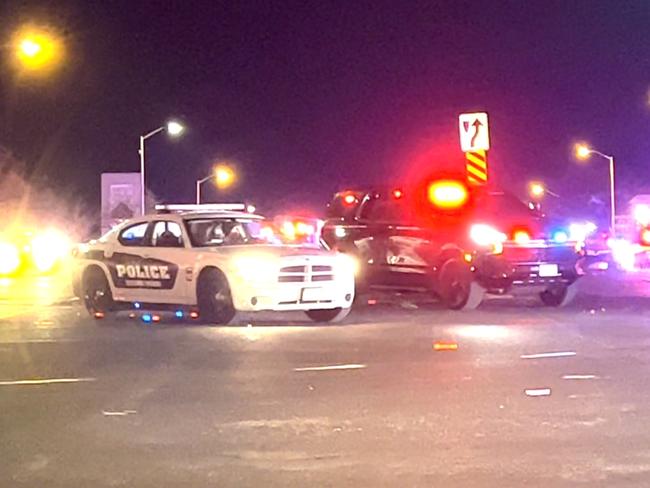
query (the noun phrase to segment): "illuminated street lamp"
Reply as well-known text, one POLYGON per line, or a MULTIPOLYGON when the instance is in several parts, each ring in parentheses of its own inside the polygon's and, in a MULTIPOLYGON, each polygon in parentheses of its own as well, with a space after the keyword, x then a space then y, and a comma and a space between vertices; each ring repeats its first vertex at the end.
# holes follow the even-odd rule
POLYGON ((583 160, 588 159, 590 155, 594 154, 603 158, 609 161, 610 196, 610 206, 611 210, 610 221, 611 231, 612 237, 615 237, 615 193, 615 180, 614 161, 614 157, 600 152, 585 145, 581 144, 576 146, 576 154, 578 158, 583 160))
POLYGON ((141 213, 142 215, 146 214, 145 167, 145 140, 163 131, 167 131, 170 136, 175 137, 179 136, 184 130, 184 126, 178 122, 174 121, 169 121, 167 124, 140 136, 140 146, 139 150, 140 158, 140 169, 141 191, 141 213))
POLYGON ((63 56, 63 44, 60 38, 50 29, 41 27, 29 26, 25 26, 17 31, 14 35, 12 41, 15 61, 17 65, 22 71, 34 74, 45 74, 58 66, 63 56))
POLYGON ((559 198, 559 195, 545 187, 543 183, 537 182, 531 182, 529 185, 529 192, 532 198, 536 199, 540 199, 547 194, 556 198, 559 198))
POLYGON ((196 203, 197 205, 201 203, 201 185, 207 181, 215 178, 216 187, 220 189, 224 189, 232 185, 235 179, 235 172, 231 167, 223 164, 215 166, 213 173, 201 179, 196 181, 196 203))

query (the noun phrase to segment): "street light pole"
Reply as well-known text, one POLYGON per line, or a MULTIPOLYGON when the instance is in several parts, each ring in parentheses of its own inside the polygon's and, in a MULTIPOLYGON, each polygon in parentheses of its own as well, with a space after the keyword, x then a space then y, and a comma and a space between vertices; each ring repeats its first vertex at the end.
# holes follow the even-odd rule
POLYGON ((175 121, 169 121, 167 124, 140 136, 140 145, 139 149, 140 161, 140 173, 141 195, 141 215, 146 215, 146 199, 145 176, 145 140, 165 130, 166 130, 169 135, 174 137, 179 135, 184 131, 184 127, 179 123, 175 121))
POLYGON ((610 222, 612 237, 616 236, 615 226, 616 222, 615 218, 616 214, 615 191, 615 172, 614 157, 603 153, 597 150, 588 148, 588 147, 580 145, 578 148, 578 156, 582 158, 586 157, 591 154, 594 154, 603 158, 609 161, 610 198, 610 210, 611 208, 610 222))
POLYGON ((614 164, 614 159, 613 155, 608 157, 609 161, 610 183, 610 193, 611 215, 611 219, 612 235, 614 238, 616 237, 615 222, 615 201, 614 164))
POLYGON ((207 181, 216 177, 215 173, 208 176, 207 176, 202 179, 196 181, 196 203, 198 206, 201 202, 201 185, 207 181))
POLYGON ((145 177, 145 140, 162 131, 166 128, 162 126, 144 135, 140 135, 140 146, 139 150, 140 158, 140 172, 141 194, 141 215, 146 215, 146 200, 145 177))

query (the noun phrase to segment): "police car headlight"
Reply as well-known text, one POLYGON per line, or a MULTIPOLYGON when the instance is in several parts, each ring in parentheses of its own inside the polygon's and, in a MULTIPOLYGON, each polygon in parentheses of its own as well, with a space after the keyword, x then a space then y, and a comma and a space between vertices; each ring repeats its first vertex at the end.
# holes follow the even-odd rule
POLYGON ((70 252, 70 241, 66 236, 54 231, 48 231, 35 237, 31 243, 31 251, 34 264, 40 272, 48 272, 70 252))
POLYGON ((475 224, 470 229, 470 237, 474 243, 482 247, 492 247, 495 253, 503 252, 503 244, 506 240, 507 236, 493 227, 485 224, 475 224))
POLYGON ((337 259, 336 268, 337 274, 341 274, 352 273, 357 276, 359 269, 359 261, 354 257, 348 254, 342 253, 338 253, 336 259, 337 259))
POLYGON ((268 257, 257 257, 244 257, 238 258, 235 262, 236 269, 240 276, 246 280, 253 281, 265 281, 272 280, 277 276, 278 268, 276 261, 268 257))
POLYGON ((20 254, 18 248, 13 244, 6 242, 0 242, 0 275, 12 273, 17 270, 20 265, 20 254))

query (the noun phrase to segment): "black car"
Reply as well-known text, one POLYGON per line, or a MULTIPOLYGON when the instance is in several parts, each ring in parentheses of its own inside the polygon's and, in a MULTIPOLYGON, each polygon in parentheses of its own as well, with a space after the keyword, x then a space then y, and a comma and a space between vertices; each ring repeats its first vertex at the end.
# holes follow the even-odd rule
POLYGON ((469 187, 461 179, 446 179, 408 188, 348 190, 337 193, 330 203, 322 237, 329 247, 357 256, 360 266, 357 288, 360 292, 370 287, 380 287, 406 291, 427 291, 436 295, 450 309, 470 309, 478 306, 486 293, 503 294, 517 290, 538 293, 543 303, 550 306, 564 306, 575 297, 575 282, 583 273, 580 265, 584 255, 580 243, 571 241, 567 230, 546 228, 545 218, 512 195, 479 187, 469 187))

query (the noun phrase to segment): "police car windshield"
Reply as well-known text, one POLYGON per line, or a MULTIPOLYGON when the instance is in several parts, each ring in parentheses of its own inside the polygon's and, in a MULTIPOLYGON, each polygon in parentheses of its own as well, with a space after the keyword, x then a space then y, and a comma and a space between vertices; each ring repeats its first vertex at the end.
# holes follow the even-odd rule
POLYGON ((250 219, 228 218, 198 218, 185 221, 193 247, 225 246, 234 245, 257 244, 265 242, 261 236, 262 224, 262 220, 250 219))

